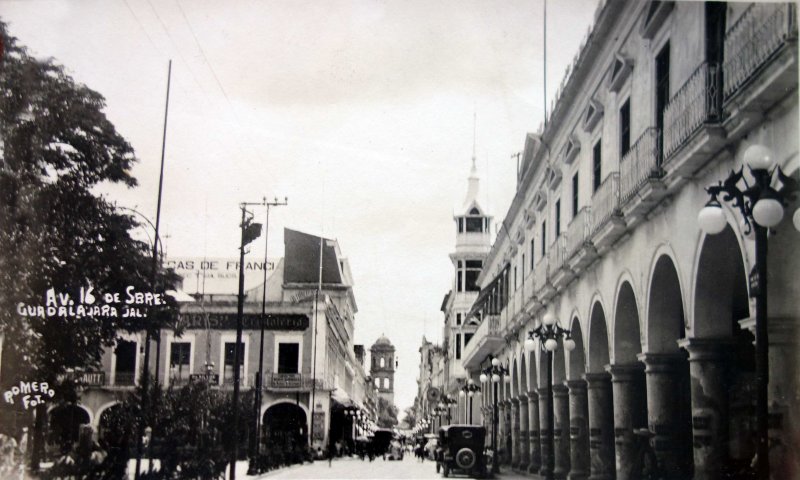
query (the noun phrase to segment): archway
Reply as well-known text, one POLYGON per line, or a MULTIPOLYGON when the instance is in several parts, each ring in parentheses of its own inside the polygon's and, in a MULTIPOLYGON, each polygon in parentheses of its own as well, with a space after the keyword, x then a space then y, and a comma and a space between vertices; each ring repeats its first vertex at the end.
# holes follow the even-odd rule
POLYGON ((48 414, 49 424, 48 444, 59 446, 62 450, 71 448, 73 444, 77 442, 80 434, 80 429, 81 425, 90 424, 90 416, 88 411, 81 406, 74 404, 64 404, 53 408, 48 414))
POLYGON ((303 449, 308 443, 308 427, 306 413, 300 406, 290 403, 278 403, 266 409, 263 416, 263 428, 264 444, 270 446, 270 448, 279 449, 286 453, 299 449, 303 449))
POLYGON ((613 342, 614 348, 614 364, 608 369, 612 376, 612 384, 614 400, 614 422, 617 477, 621 480, 628 480, 638 474, 632 471, 637 453, 638 444, 634 433, 636 429, 647 427, 647 421, 645 369, 638 357, 641 353, 641 340, 638 308, 632 285, 627 281, 623 281, 618 292, 615 313, 613 342))
POLYGON ((575 348, 569 353, 568 372, 569 401, 570 429, 570 477, 579 478, 588 478, 590 461, 589 453, 590 449, 589 438, 589 419, 587 389, 587 384, 584 378, 586 370, 584 341, 579 319, 576 315, 572 320, 570 329, 571 337, 575 343, 575 348))
POLYGON ((615 478, 614 412, 614 400, 611 382, 611 377, 606 371, 606 367, 609 363, 609 356, 608 331, 604 309, 599 301, 595 301, 590 311, 588 347, 588 372, 586 372, 590 438, 590 472, 592 477, 605 478, 615 478))
POLYGON ((753 438, 755 434, 754 422, 755 388, 755 353, 752 334, 740 326, 739 321, 750 317, 743 255, 734 232, 729 225, 720 234, 705 236, 701 247, 696 272, 693 327, 694 337, 688 342, 691 364, 691 383, 694 435, 706 436, 710 445, 705 448, 694 448, 695 469, 702 471, 721 471, 746 469, 755 453, 753 438))
POLYGON ((679 341, 685 337, 685 319, 683 307, 683 298, 677 270, 670 256, 662 254, 656 260, 651 277, 647 307, 647 352, 643 357, 646 368, 648 425, 655 435, 654 441, 655 453, 667 475, 683 478, 692 478, 693 470, 691 400, 688 363, 686 353, 679 348, 679 341))

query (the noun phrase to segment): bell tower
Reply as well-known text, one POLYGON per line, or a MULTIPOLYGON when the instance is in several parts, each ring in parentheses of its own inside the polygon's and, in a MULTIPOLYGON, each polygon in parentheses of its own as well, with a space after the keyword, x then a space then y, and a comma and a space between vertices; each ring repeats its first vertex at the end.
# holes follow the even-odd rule
POLYGON ((390 404, 394 405, 394 384, 395 362, 395 348, 387 337, 383 335, 370 347, 371 357, 370 373, 379 396, 389 401, 390 404))

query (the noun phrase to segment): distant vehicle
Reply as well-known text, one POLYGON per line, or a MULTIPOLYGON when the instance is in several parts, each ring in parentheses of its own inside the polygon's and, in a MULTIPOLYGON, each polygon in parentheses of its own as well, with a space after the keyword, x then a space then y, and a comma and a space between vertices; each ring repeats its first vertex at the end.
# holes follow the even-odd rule
POLYGON ((372 440, 373 446, 373 450, 376 455, 381 456, 389 453, 389 447, 394 435, 393 430, 384 428, 379 428, 374 431, 374 437, 372 440))
POLYGON ((392 440, 389 446, 386 459, 391 460, 403 460, 404 454, 404 449, 401 443, 397 440, 392 440))
POLYGON ((439 444, 440 450, 437 456, 437 472, 441 470, 443 477, 447 477, 452 473, 458 473, 483 478, 487 477, 487 461, 484 453, 486 430, 484 426, 468 425, 449 425, 439 429, 439 444))

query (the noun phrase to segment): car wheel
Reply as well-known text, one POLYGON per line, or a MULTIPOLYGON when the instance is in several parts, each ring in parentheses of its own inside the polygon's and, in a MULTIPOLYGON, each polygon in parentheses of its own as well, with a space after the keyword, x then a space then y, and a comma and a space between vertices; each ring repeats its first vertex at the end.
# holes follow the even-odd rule
POLYGON ((467 448, 461 448, 457 453, 455 457, 456 463, 461 469, 468 470, 472 468, 476 463, 476 454, 471 449, 467 448))

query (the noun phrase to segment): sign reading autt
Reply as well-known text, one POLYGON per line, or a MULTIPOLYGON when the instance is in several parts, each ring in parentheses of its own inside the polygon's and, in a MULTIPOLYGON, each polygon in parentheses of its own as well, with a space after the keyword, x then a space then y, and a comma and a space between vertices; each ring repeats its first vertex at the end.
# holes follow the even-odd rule
MULTIPOLYGON (((186 328, 193 329, 202 329, 207 328, 232 330, 236 328, 236 313, 211 313, 205 314, 201 312, 193 312, 180 314, 180 321, 186 328)), ((301 314, 267 314, 264 318, 264 328, 270 330, 305 330, 309 325, 309 319, 307 315, 301 314)), ((243 328, 253 330, 260 329, 261 325, 261 314, 243 314, 243 328)))

